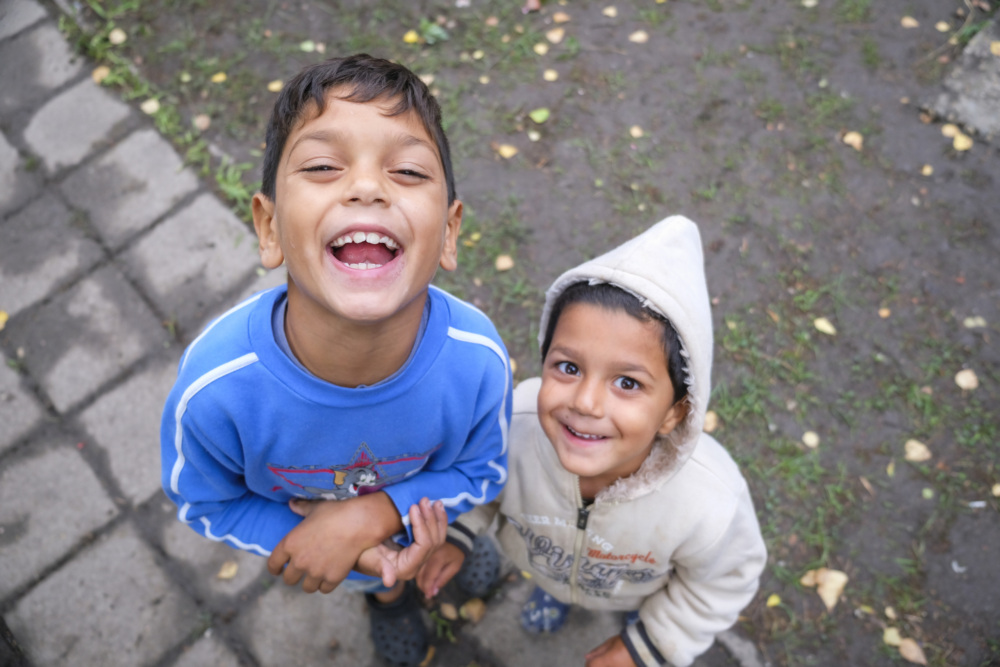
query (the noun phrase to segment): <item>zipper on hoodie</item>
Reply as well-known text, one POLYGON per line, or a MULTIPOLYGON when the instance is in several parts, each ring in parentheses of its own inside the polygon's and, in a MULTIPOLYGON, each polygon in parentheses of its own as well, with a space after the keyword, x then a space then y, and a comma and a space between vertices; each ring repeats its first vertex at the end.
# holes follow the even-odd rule
POLYGON ((574 548, 573 562, 570 579, 570 584, 571 604, 579 604, 578 595, 577 583, 580 564, 582 557, 582 552, 586 539, 586 527, 589 519, 590 509, 583 503, 581 494, 579 488, 579 477, 576 481, 577 499, 577 531, 574 548))

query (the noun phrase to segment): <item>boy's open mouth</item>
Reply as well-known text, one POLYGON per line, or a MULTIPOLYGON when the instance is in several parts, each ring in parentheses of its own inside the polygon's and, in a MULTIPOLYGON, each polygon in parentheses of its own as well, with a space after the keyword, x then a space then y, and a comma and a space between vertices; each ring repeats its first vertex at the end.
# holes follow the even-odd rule
POLYGON ((570 427, 564 424, 564 428, 574 436, 581 439, 588 440, 600 440, 605 439, 605 436, 584 433, 577 431, 570 427))
POLYGON ((331 245, 332 254, 339 261, 351 268, 365 270, 378 268, 393 260, 399 254, 399 246, 397 242, 387 236, 369 232, 358 231, 338 237, 331 245))

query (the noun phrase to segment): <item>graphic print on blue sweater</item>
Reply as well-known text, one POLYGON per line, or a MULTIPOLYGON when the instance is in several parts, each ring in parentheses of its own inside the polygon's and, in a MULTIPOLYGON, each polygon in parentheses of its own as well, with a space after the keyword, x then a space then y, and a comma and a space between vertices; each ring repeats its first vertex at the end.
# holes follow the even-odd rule
POLYGON ((335 464, 304 466, 285 466, 274 463, 267 463, 267 468, 283 482, 273 486, 272 491, 285 490, 295 496, 311 499, 341 500, 376 492, 386 486, 417 473, 423 468, 433 453, 440 449, 440 444, 428 451, 416 452, 379 460, 373 454, 367 443, 362 442, 346 464, 335 464))

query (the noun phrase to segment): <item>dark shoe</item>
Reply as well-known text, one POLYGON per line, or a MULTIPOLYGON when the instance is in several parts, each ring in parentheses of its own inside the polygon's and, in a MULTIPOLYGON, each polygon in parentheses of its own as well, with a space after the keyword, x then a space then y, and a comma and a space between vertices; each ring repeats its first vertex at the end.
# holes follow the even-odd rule
POLYGON ((499 573, 500 563, 499 555, 491 539, 484 536, 475 537, 472 551, 465 560, 455 579, 459 587, 472 597, 483 597, 491 590, 497 579, 499 573))
POLYGON ((371 636, 376 652, 391 667, 418 667, 425 658, 428 651, 428 635, 419 604, 411 584, 407 584, 406 588, 400 598, 388 604, 381 603, 371 594, 365 594, 370 613, 371 636))

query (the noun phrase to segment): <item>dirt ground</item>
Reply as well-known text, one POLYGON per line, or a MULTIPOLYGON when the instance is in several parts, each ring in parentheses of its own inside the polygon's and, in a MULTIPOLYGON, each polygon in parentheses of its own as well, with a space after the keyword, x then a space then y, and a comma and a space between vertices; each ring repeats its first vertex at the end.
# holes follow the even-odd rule
POLYGON ((882 641, 885 627, 917 641, 931 665, 1000 665, 1000 253, 1000 143, 970 133, 972 148, 958 151, 940 119, 923 111, 935 101, 970 29, 998 6, 947 0, 631 0, 544 2, 541 12, 523 15, 518 2, 379 2, 135 0, 97 4, 83 40, 137 104, 152 96, 163 102, 156 122, 240 209, 257 180, 264 121, 274 97, 267 84, 323 57, 361 51, 402 61, 421 75, 432 75, 452 144, 459 195, 468 208, 459 271, 438 282, 482 307, 497 322, 524 379, 539 369, 534 343, 542 291, 561 271, 634 235, 667 214, 684 213, 701 227, 716 333, 713 406, 720 422, 714 434, 739 460, 751 485, 771 556, 759 593, 739 624, 773 665, 874 665, 904 663, 898 650, 882 641), (821 566, 846 573, 848 582, 832 611, 800 578, 821 566), (911 439, 926 445, 930 459, 907 462, 905 446, 911 439), (979 388, 959 388, 955 374, 972 370, 979 388), (125 29, 127 42, 113 47, 107 38, 114 27, 125 29), (498 272, 494 261, 502 254, 513 258, 513 268, 498 272), (528 115, 541 107, 550 112, 543 124, 528 115), (818 447, 803 444, 806 431, 818 435, 818 447), (505 144, 518 149, 511 158, 499 156, 505 144), (217 165, 222 153, 234 159, 225 169, 217 165))

